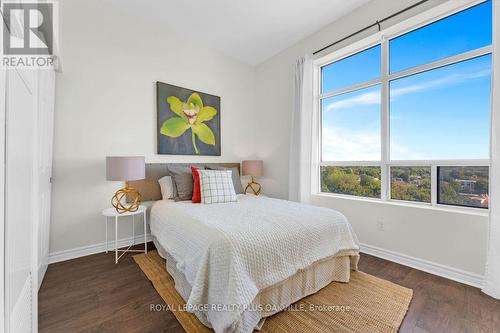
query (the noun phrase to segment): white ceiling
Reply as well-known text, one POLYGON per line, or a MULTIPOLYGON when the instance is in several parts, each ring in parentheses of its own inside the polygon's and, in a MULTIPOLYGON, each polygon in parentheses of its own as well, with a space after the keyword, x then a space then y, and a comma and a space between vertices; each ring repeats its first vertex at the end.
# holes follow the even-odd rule
POLYGON ((302 39, 364 4, 370 0, 218 0, 107 0, 114 5, 136 15, 140 15, 148 21, 154 21, 163 25, 167 28, 194 38, 203 39, 205 43, 226 54, 251 65, 259 64, 302 39))

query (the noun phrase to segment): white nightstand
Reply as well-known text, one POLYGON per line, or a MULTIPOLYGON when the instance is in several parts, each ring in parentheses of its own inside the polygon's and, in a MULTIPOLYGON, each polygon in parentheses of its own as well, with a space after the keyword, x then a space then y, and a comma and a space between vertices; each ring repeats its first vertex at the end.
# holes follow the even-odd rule
POLYGON ((133 212, 118 213, 115 208, 108 208, 103 210, 102 213, 105 217, 106 231, 106 253, 108 253, 108 217, 115 217, 115 265, 118 261, 126 252, 142 252, 147 253, 147 239, 146 226, 147 222, 146 215, 146 206, 140 205, 137 211, 133 212), (132 244, 128 248, 124 250, 118 250, 118 218, 127 216, 132 216, 133 232, 132 244), (144 250, 129 250, 135 243, 135 216, 141 214, 143 215, 144 233, 144 250), (123 252, 119 257, 118 252, 123 252))

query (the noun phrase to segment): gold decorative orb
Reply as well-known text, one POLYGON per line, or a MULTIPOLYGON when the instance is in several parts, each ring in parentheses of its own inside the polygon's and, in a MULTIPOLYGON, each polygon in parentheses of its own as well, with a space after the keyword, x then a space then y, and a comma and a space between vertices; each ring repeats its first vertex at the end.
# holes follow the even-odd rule
POLYGON ((136 189, 132 188, 125 187, 117 191, 112 198, 111 202, 113 207, 120 213, 129 212, 133 212, 137 211, 142 201, 142 197, 140 193, 136 189), (122 202, 123 199, 127 199, 131 202, 127 205, 124 205, 122 202))
POLYGON ((245 189, 245 193, 247 193, 248 189, 251 189, 254 195, 259 196, 261 192, 261 186, 260 184, 256 182, 252 179, 252 181, 248 183, 245 189))

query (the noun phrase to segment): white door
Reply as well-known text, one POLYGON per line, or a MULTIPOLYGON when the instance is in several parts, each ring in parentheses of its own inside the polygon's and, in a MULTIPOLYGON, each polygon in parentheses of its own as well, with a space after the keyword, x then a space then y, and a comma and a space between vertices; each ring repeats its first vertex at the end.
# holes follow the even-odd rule
POLYGON ((52 70, 40 70, 38 73, 38 79, 37 114, 38 118, 37 123, 38 149, 37 163, 36 163, 38 183, 38 194, 36 199, 38 214, 38 287, 40 287, 48 264, 49 246, 49 239, 51 212, 51 188, 53 135, 54 113, 55 81, 55 72, 52 70))
POLYGON ((36 312, 36 292, 37 278, 35 248, 35 203, 35 172, 36 150, 35 142, 36 124, 36 103, 33 92, 36 71, 25 71, 9 70, 7 74, 5 153, 6 158, 5 171, 5 310, 6 332, 33 332, 33 319, 36 312))
POLYGON ((3 222, 5 229, 5 332, 18 333, 37 332, 37 293, 47 267, 49 248, 49 238, 51 211, 51 186, 55 74, 53 70, 24 71, 11 70, 7 71, 5 109, 5 146, 5 183, 4 200, 5 218, 3 222))
POLYGON ((47 266, 49 247, 52 160, 55 75, 53 70, 12 70, 0 70, 0 332, 13 333, 37 332, 37 313, 38 290, 47 266))

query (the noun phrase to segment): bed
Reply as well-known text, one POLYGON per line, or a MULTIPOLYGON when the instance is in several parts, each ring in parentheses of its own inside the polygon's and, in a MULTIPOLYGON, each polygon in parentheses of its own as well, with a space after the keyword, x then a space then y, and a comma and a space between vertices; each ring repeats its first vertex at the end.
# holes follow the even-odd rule
POLYGON ((284 309, 300 299, 316 292, 333 281, 348 282, 351 270, 356 270, 359 257, 359 244, 356 236, 345 216, 335 210, 261 196, 238 195, 238 202, 206 205, 184 201, 158 200, 152 206, 150 218, 151 235, 160 255, 165 258, 167 271, 174 278, 176 289, 186 302, 188 311, 194 313, 202 323, 218 332, 250 332, 263 326, 265 318, 284 309))

